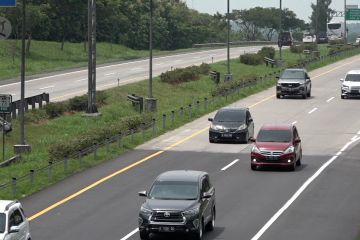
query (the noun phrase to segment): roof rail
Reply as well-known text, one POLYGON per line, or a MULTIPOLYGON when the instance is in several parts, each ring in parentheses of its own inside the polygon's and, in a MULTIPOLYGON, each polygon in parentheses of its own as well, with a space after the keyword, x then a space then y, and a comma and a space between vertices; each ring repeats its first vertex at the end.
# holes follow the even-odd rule
POLYGON ((5 206, 5 211, 9 210, 10 207, 17 203, 20 203, 18 202, 20 201, 17 200, 13 201, 5 206))

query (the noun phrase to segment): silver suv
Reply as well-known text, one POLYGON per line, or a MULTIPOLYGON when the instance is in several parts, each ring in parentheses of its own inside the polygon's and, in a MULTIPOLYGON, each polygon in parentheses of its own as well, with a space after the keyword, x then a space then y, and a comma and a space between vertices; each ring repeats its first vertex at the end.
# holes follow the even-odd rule
POLYGON ((31 240, 30 230, 29 223, 25 216, 23 209, 20 202, 16 201, 0 200, 0 240, 31 240))

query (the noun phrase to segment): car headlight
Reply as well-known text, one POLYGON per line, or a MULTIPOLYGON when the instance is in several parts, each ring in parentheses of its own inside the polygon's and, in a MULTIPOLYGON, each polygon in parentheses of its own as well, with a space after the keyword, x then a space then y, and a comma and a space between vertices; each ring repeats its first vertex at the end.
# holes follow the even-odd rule
POLYGON ((238 130, 242 130, 246 129, 247 125, 246 127, 246 124, 241 124, 238 129, 238 130))
POLYGON ((288 147, 283 153, 283 154, 287 154, 295 152, 294 151, 294 147, 292 146, 288 147))
POLYGON ((281 87, 281 83, 277 83, 277 86, 280 87, 281 87))
POLYGON ((225 129, 224 126, 221 125, 211 124, 210 128, 214 130, 221 130, 225 129))
POLYGON ((196 217, 199 213, 199 208, 194 208, 183 212, 182 214, 185 218, 189 218, 196 217))
POLYGON ((152 211, 142 206, 140 210, 140 213, 144 216, 148 218, 152 215, 152 211))
POLYGON ((345 85, 342 85, 342 90, 344 90, 348 91, 349 90, 349 86, 345 85))
POLYGON ((254 145, 251 151, 255 153, 261 154, 259 153, 261 153, 260 150, 255 146, 257 145, 254 145))

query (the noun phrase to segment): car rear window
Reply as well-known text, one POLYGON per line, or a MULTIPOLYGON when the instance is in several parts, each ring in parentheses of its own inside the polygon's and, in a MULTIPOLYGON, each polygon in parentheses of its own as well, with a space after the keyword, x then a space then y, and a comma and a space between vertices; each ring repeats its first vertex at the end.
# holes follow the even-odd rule
POLYGON ((245 122, 246 116, 246 112, 243 110, 220 110, 215 116, 214 120, 217 122, 245 122))
POLYGON ((260 142, 290 142, 291 140, 291 131, 287 130, 260 130, 259 134, 258 132, 257 141, 260 142))
POLYGON ((284 79, 305 79, 305 75, 304 71, 294 70, 286 70, 282 73, 281 78, 284 79))
POLYGON ((199 187, 197 182, 175 181, 159 181, 155 182, 150 191, 149 196, 151 199, 170 200, 193 200, 197 199, 199 191, 199 187))
POLYGON ((1 213, 0 214, 0 233, 4 233, 5 231, 6 218, 5 214, 1 213))
POLYGON ((347 74, 345 81, 360 82, 360 74, 347 74))

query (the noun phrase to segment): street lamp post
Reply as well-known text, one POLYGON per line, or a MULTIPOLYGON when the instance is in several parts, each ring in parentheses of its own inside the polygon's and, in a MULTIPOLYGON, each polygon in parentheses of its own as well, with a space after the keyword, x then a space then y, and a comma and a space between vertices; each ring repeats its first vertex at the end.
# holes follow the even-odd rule
POLYGON ((281 37, 282 33, 282 0, 280 0, 280 22, 279 37, 279 48, 280 60, 282 60, 282 44, 281 40, 282 41, 281 37))
POLYGON ((230 74, 230 5, 229 1, 231 0, 227 0, 227 29, 228 27, 227 32, 227 73, 230 74))
POLYGON ((346 10, 347 12, 346 5, 346 0, 344 0, 344 41, 346 45, 347 43, 347 31, 346 16, 346 10))

